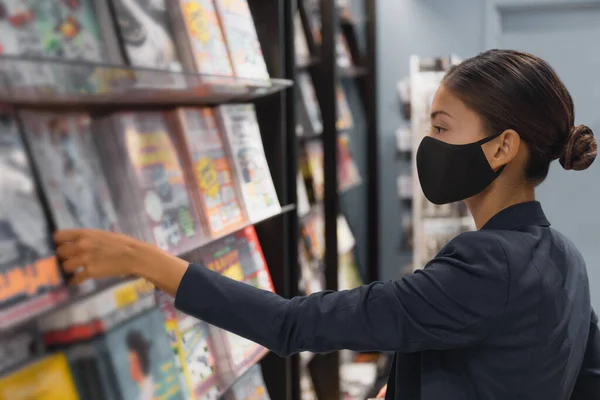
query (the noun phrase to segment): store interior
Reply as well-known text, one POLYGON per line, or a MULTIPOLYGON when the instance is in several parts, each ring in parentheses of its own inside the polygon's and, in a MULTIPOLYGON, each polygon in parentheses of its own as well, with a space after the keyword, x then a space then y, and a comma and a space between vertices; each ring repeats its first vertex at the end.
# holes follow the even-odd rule
MULTIPOLYGON (((73 287, 56 256, 51 234, 60 229, 89 228, 118 232, 158 246, 166 252, 288 299, 326 290, 346 290, 374 282, 400 279, 422 267, 452 238, 475 227, 463 202, 437 207, 425 200, 414 167, 417 146, 429 127, 429 103, 449 67, 490 48, 509 48, 534 53, 551 63, 572 93, 577 121, 600 133, 597 105, 600 101, 600 55, 581 51, 594 47, 600 34, 600 0, 1 0, 0 5, 0 346, 0 400, 130 400, 145 399, 196 400, 365 400, 375 398, 386 382, 391 354, 342 351, 324 354, 302 353, 283 359, 260 345, 177 311, 172 298, 140 278, 99 279, 73 287)), ((576 175, 555 166, 536 193, 553 225, 578 245, 588 266, 592 304, 600 309, 600 248, 596 228, 600 222, 594 211, 600 190, 600 162, 576 175)))

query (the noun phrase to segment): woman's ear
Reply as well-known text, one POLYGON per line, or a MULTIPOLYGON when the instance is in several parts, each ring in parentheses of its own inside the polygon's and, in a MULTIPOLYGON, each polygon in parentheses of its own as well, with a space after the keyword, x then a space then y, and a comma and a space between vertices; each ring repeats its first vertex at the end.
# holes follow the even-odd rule
POLYGON ((517 132, 511 129, 503 131, 498 137, 491 141, 482 145, 482 148, 489 163, 492 169, 496 170, 512 161, 517 155, 520 147, 521 141, 520 137, 517 132))

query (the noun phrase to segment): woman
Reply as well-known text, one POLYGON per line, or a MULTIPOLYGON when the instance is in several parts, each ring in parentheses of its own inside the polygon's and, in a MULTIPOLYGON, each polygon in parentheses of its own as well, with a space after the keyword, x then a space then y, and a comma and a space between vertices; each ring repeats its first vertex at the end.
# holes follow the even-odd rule
POLYGON ((534 201, 534 187, 545 179, 551 162, 557 158, 565 169, 583 170, 593 163, 597 146, 590 128, 574 125, 573 102, 566 88, 547 63, 531 55, 512 51, 492 50, 468 60, 449 71, 436 94, 431 109, 431 133, 422 141, 417 156, 417 169, 425 196, 436 204, 465 200, 479 231, 464 233, 452 240, 419 272, 395 282, 375 283, 349 291, 319 293, 289 300, 225 278, 199 265, 189 264, 149 245, 110 233, 81 230, 56 233, 57 252, 68 272, 83 266, 73 279, 77 283, 92 278, 130 274, 145 277, 175 297, 178 309, 259 343, 284 357, 300 351, 326 352, 341 349, 397 352, 388 383, 387 399, 528 399, 588 399, 600 397, 600 338, 591 307, 586 269, 581 255, 570 241, 551 228, 539 203, 534 201))

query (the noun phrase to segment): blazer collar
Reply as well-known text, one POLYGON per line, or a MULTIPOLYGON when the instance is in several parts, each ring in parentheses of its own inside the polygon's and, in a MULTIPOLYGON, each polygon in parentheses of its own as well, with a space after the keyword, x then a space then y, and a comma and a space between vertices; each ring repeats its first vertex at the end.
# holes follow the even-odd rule
POLYGON ((514 230, 526 226, 538 226, 549 227, 550 223, 546 217, 539 202, 533 201, 516 204, 502 210, 492 217, 480 230, 514 230))

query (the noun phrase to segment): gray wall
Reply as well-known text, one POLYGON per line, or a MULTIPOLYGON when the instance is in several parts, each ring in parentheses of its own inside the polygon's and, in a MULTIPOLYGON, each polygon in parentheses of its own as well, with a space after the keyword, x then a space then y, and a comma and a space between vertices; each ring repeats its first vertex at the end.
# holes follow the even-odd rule
POLYGON ((485 8, 482 0, 377 0, 377 10, 378 104, 380 193, 379 197, 380 211, 380 278, 384 280, 397 278, 403 268, 410 260, 410 254, 400 253, 402 208, 396 192, 396 178, 402 172, 410 168, 409 162, 399 161, 396 155, 396 145, 395 132, 398 127, 405 123, 401 117, 396 82, 408 74, 409 55, 436 56, 454 53, 463 58, 475 55, 483 48, 484 42, 482 35, 485 8))

